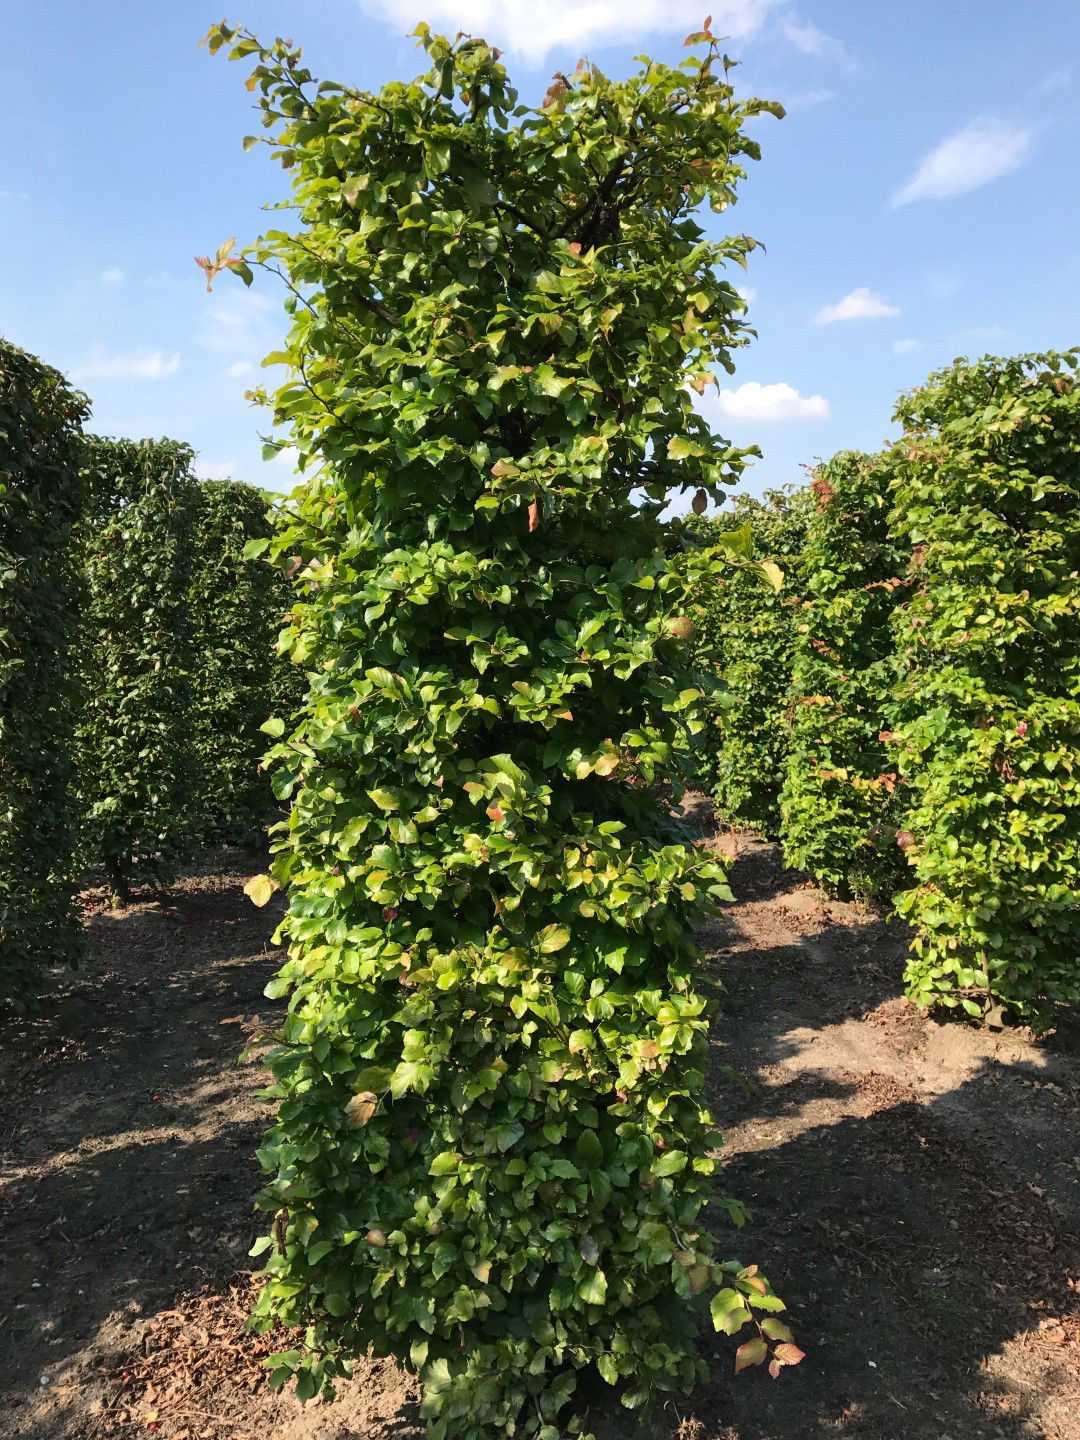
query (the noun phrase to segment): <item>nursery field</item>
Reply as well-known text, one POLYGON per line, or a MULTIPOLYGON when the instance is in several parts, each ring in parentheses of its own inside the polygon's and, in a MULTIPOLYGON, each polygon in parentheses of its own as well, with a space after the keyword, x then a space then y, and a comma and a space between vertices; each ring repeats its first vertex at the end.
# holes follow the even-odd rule
MULTIPOLYGON (((808 1440, 856 1436, 946 1440, 1080 1437, 1080 1167, 1076 1155, 1080 1078, 1075 1036, 1059 1029, 1035 1041, 1025 1032, 934 1021, 899 994, 905 934, 858 906, 829 899, 781 863, 776 846, 717 828, 704 800, 687 807, 702 846, 728 853, 735 903, 703 930, 702 989, 716 992, 709 1098, 725 1135, 723 1184, 754 1212, 744 1249, 782 1283, 805 1362, 774 1385, 762 1369, 734 1377, 730 1344, 710 1339, 713 1382, 659 1411, 651 1432, 658 1440, 808 1440)), ((128 907, 108 909, 103 894, 85 896, 90 962, 38 1020, 15 1022, 0 1059, 0 1219, 4 1305, 0 1320, 0 1436, 27 1440, 85 1440, 153 1434, 171 1440, 404 1440, 422 1434, 413 1384, 387 1360, 363 1361, 332 1403, 301 1407, 290 1391, 270 1392, 261 1359, 283 1342, 244 1331, 254 1285, 246 1253, 255 1235, 256 1149, 272 1109, 253 1094, 266 1080, 258 1060, 238 1066, 246 1023, 279 1007, 261 993, 283 957, 268 944, 279 910, 255 910, 241 890, 255 866, 241 851, 215 851, 168 889, 137 888, 128 907)), ((598 1435, 626 1435, 633 1421, 617 1408, 594 1418, 598 1435)), ((725 1232, 724 1252, 744 1248, 725 1232)))

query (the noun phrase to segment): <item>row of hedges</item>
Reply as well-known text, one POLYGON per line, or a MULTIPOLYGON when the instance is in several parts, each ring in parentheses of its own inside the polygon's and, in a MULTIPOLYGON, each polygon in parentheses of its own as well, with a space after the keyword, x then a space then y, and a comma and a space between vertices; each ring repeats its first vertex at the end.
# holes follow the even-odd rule
POLYGON ((896 768, 886 751, 887 705, 895 670, 891 619, 898 600, 906 594, 904 547, 889 527, 889 467, 885 457, 846 452, 818 469, 806 493, 812 506, 792 577, 801 598, 791 598, 789 644, 792 661, 786 687, 788 720, 779 811, 779 832, 789 863, 812 873, 821 883, 867 897, 888 895, 903 877, 903 855, 896 844, 899 797, 896 768))
POLYGON ((1047 1001, 1080 1001, 1080 375, 1080 351, 956 365, 901 401, 897 413, 905 432, 894 456, 894 527, 914 550, 916 587, 911 602, 897 612, 898 681, 894 753, 907 786, 906 817, 915 885, 900 896, 898 907, 916 931, 907 984, 917 1000, 959 1003, 974 1014, 997 1002, 1031 1014, 1047 1001))
POLYGON ((273 710, 292 710, 300 700, 299 673, 276 654, 275 642, 292 592, 282 575, 250 554, 268 544, 272 528, 265 494, 244 483, 196 480, 191 447, 172 441, 90 440, 85 445, 88 509, 81 533, 86 594, 82 632, 83 700, 78 739, 84 863, 103 866, 113 893, 123 899, 135 878, 167 875, 179 860, 202 844, 253 841, 266 818, 271 795, 258 763, 267 741, 261 729, 273 710))
POLYGON ((35 994, 44 963, 74 959, 80 934, 72 912, 72 881, 78 815, 73 796, 73 740, 77 698, 72 676, 79 589, 72 534, 82 514, 84 487, 80 469, 81 425, 89 409, 85 397, 70 389, 60 374, 0 339, 0 997, 24 1006, 35 994))
MULTIPOLYGON (((707 664, 710 640, 732 698, 717 708, 721 753, 703 772, 727 818, 779 834, 788 860, 837 890, 895 902, 914 930, 906 986, 919 1003, 941 1002, 980 1015, 1001 1005, 1036 1019, 1046 1003, 1080 999, 1080 791, 1080 405, 1077 352, 956 363, 898 403, 902 437, 879 455, 842 454, 817 470, 804 495, 811 506, 798 552, 783 554, 788 583, 784 598, 727 587, 700 597, 702 611, 723 614, 722 627, 701 629, 707 664), (764 745, 755 727, 785 706, 788 717, 764 745), (791 656, 777 699, 776 672, 767 673, 760 657, 791 656), (741 790, 725 780, 736 762, 743 767, 741 790), (745 651, 729 643, 745 633, 745 651)), ((733 524, 734 514, 711 522, 718 534, 733 524)))
POLYGON ((197 485, 191 470, 194 452, 179 442, 88 439, 85 450, 89 510, 82 533, 86 592, 81 651, 83 704, 79 729, 79 794, 84 820, 84 859, 104 867, 113 894, 124 899, 136 875, 164 873, 197 831, 198 780, 193 761, 192 729, 194 696, 195 637, 190 596, 195 560, 197 485))
MULTIPOLYGON (((771 585, 747 568, 735 568, 696 595, 694 655, 699 668, 724 682, 709 732, 698 742, 699 775, 728 821, 775 834, 789 741, 787 687, 794 659, 793 597, 789 584, 771 585)), ((716 520, 691 522, 684 527, 690 545, 732 540, 741 551, 768 557, 782 568, 786 580, 802 552, 812 508, 804 491, 769 491, 761 500, 741 495, 716 520)))
POLYGON ((269 543, 268 500, 252 486, 196 480, 190 447, 170 441, 107 440, 82 433, 88 406, 57 374, 10 346, 0 346, 0 964, 0 999, 23 1006, 35 996, 46 966, 77 955, 78 927, 73 898, 75 874, 100 866, 114 894, 122 899, 139 876, 159 876, 201 844, 254 838, 272 799, 257 767, 266 739, 259 729, 273 710, 289 712, 299 702, 299 673, 274 653, 274 640, 292 591, 282 576, 244 553, 246 545, 269 543))

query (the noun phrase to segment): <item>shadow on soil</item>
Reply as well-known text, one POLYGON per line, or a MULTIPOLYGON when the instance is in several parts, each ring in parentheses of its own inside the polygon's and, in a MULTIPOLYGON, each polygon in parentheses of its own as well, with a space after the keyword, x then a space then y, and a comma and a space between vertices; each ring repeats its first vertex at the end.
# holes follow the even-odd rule
MULTIPOLYGON (((720 1249, 759 1263, 786 1299, 805 1362, 774 1384, 760 1370, 733 1377, 731 1343, 705 1341, 716 1380, 658 1416, 650 1433, 682 1440, 970 1440, 1079 1440, 1080 1423, 1056 1419, 1046 1396, 1073 1383, 1077 1250, 1075 1223, 1075 1052, 1050 1074, 1040 1055, 967 1063, 959 1084, 926 1088, 924 1056, 937 1044, 935 1028, 898 998, 903 934, 872 915, 829 905, 778 864, 774 848, 750 840, 731 870, 737 905, 706 932, 702 983, 719 994, 710 1101, 727 1138, 724 1187, 752 1207, 754 1224, 743 1234, 724 1233, 720 1249)), ((95 1364, 132 1353, 143 1318, 168 1310, 203 1283, 226 1291, 254 1234, 255 1151, 269 1112, 251 1097, 254 1075, 232 1063, 243 1042, 235 1019, 270 1009, 261 992, 278 959, 266 944, 277 917, 252 910, 238 890, 243 873, 214 877, 209 870, 189 884, 90 923, 98 961, 43 1020, 27 1025, 4 1056, 0 1136, 11 1140, 0 1198, 4 1242, 0 1368, 16 1428, 7 1433, 0 1396, 0 1433, 54 1437, 142 1432, 99 1428, 70 1396, 35 1429, 24 1421, 42 1373, 52 1382, 97 1346, 95 1364)), ((311 1406, 301 1419, 267 1425, 254 1396, 247 1416, 198 1434, 344 1440, 417 1434, 415 1409, 391 1395, 371 1424, 311 1406)), ((609 1414, 604 1433, 627 1435, 632 1427, 609 1414)), ((215 1395, 199 1399, 211 1422, 215 1395)))

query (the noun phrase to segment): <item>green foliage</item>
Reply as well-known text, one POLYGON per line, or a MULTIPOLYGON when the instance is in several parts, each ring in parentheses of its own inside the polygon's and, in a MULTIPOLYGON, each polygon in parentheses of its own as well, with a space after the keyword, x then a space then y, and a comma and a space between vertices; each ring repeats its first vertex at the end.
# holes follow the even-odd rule
POLYGON ((896 754, 914 795, 909 854, 917 882, 898 904, 917 932, 907 976, 909 993, 922 1003, 960 1004, 975 1015, 995 1001, 1031 1016, 1046 1002, 1080 1000, 1078 880, 1080 876, 1080 787, 1076 769, 1080 735, 1080 390, 1077 386, 1078 351, 958 363, 900 401, 896 414, 905 431, 895 448, 894 527, 916 547, 912 603, 896 612, 903 674, 896 754))
POLYGON ((770 580, 747 568, 707 579, 697 590, 695 656, 700 666, 722 682, 711 726, 699 744, 698 774, 726 820, 775 835, 779 822, 779 796, 789 741, 790 714, 788 693, 794 652, 794 619, 797 609, 798 565, 812 504, 804 490, 787 489, 767 492, 762 500, 738 495, 729 510, 697 524, 698 533, 714 544, 735 537, 743 552, 780 567, 770 580))
POLYGON ((292 594, 282 575, 256 556, 270 545, 271 527, 267 495, 259 489, 239 482, 203 481, 198 484, 191 608, 196 658, 192 727, 199 779, 200 835, 209 842, 250 841, 266 819, 273 796, 259 764, 267 742, 262 727, 271 714, 292 713, 299 705, 299 694, 289 698, 288 687, 297 673, 273 648, 292 594))
POLYGON ((71 537, 83 503, 79 464, 82 422, 89 411, 85 397, 69 388, 61 375, 5 341, 0 341, 0 1001, 23 1008, 37 997, 46 965, 77 957, 79 929, 73 911, 73 849, 76 827, 72 796, 72 734, 77 693, 73 681, 72 628, 77 609, 78 582, 71 537))
POLYGON ((903 572, 909 557, 889 530, 889 457, 843 452, 817 470, 809 489, 815 501, 806 530, 801 567, 802 600, 796 615, 791 700, 791 736, 780 803, 785 858, 831 888, 865 897, 883 897, 892 891, 904 873, 903 855, 896 843, 902 797, 883 736, 888 731, 896 672, 890 621, 896 604, 908 594, 903 572))
POLYGON ((78 737, 79 784, 84 817, 85 860, 103 865, 115 896, 123 899, 137 874, 165 874, 171 862, 189 850, 197 835, 199 781, 192 729, 193 629, 189 597, 193 569, 197 488, 191 474, 192 450, 178 442, 87 439, 85 451, 87 510, 83 541, 87 598, 81 640, 85 696, 78 737))
POLYGON ((718 267, 745 259, 749 238, 706 239, 693 211, 730 204, 743 159, 758 153, 742 126, 769 105, 735 100, 716 46, 677 70, 656 63, 617 83, 585 64, 555 82, 539 109, 519 105, 496 53, 478 39, 450 43, 419 28, 433 68, 422 79, 369 95, 312 81, 296 50, 220 26, 209 45, 252 58, 270 142, 293 177, 296 233, 274 230, 229 266, 246 279, 261 265, 285 277, 294 324, 279 360, 291 371, 272 404, 306 475, 274 551, 303 560, 286 645, 315 675, 299 726, 273 748, 277 794, 294 802, 272 874, 251 883, 254 900, 287 886, 290 957, 270 993, 290 996, 289 1015, 271 1062, 280 1116, 260 1155, 273 1177, 262 1203, 276 1214, 258 1323, 305 1323, 305 1346, 274 1356, 273 1386, 295 1375, 306 1399, 371 1345, 418 1372, 433 1440, 581 1433, 575 1388, 583 1371, 634 1408, 701 1375, 695 1321, 754 1336, 741 1363, 794 1363, 799 1353, 756 1322, 782 1305, 753 1267, 718 1263, 700 1212, 712 1193, 716 1136, 702 1101, 708 1003, 694 992, 694 927, 727 893, 721 870, 693 847, 661 801, 656 781, 679 782, 704 714, 702 691, 685 680, 687 589, 723 562, 711 551, 683 571, 666 558, 661 512, 671 487, 695 485, 717 500, 745 461, 694 412, 686 389, 746 338, 741 301, 718 267))

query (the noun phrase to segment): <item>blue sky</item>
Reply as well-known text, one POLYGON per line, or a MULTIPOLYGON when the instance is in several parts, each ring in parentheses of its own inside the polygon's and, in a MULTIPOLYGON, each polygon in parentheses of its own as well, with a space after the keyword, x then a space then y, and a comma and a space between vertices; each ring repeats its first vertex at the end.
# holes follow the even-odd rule
MULTIPOLYGON (((744 283, 759 340, 738 354, 739 372, 707 407, 716 428, 738 443, 759 443, 765 455, 743 487, 753 491, 803 478, 799 466, 848 447, 873 448, 888 436, 894 397, 957 355, 1059 348, 1080 342, 1080 191, 1076 158, 1080 136, 1080 7, 1070 0, 1027 6, 988 0, 914 0, 894 6, 858 0, 713 0, 714 31, 729 35, 744 90, 783 101, 789 116, 758 124, 765 152, 726 223, 763 241, 744 283)), ((284 194, 284 177, 259 148, 244 155, 241 138, 255 127, 241 68, 210 57, 196 43, 220 13, 194 0, 41 0, 6 7, 0 84, 5 97, 5 140, 0 179, 0 333, 64 370, 92 396, 94 428, 101 433, 174 436, 197 448, 200 472, 289 489, 289 466, 260 460, 262 417, 242 397, 285 330, 279 296, 264 276, 251 291, 225 276, 208 297, 192 259, 235 234, 243 245, 266 221, 260 207, 284 194)), ((623 73, 642 50, 674 60, 685 34, 704 20, 705 0, 245 0, 227 18, 302 42, 314 73, 370 88, 417 72, 420 58, 404 34, 419 17, 500 43, 523 99, 540 99, 551 74, 586 53, 611 74, 623 73)))

